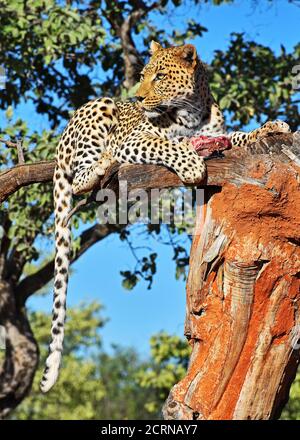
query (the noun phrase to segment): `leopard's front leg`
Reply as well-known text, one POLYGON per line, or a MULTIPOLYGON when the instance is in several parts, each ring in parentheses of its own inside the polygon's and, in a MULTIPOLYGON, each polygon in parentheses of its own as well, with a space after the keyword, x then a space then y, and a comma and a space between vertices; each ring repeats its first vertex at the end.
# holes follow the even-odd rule
POLYGON ((124 163, 149 164, 154 164, 163 165, 175 171, 182 181, 189 184, 201 182, 204 178, 206 174, 206 166, 203 158, 196 153, 192 145, 188 140, 184 140, 178 143, 146 133, 147 134, 130 135, 126 140, 121 147, 115 147, 113 153, 114 157, 120 162, 124 163))

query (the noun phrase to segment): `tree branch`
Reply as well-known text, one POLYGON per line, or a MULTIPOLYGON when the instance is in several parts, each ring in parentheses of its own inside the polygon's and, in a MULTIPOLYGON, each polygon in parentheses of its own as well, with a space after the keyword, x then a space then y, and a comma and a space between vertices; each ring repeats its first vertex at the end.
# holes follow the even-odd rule
MULTIPOLYGON (((24 305, 28 297, 44 286, 53 278, 54 270, 54 259, 53 259, 36 272, 28 276, 18 284, 15 290, 18 303, 24 305)), ((79 250, 75 252, 71 258, 70 264, 72 264, 76 261, 92 246, 96 243, 102 240, 112 233, 118 232, 126 226, 112 225, 104 225, 96 224, 83 232, 80 236, 80 246, 79 250)))
POLYGON ((3 211, 1 216, 2 236, 0 242, 0 279, 3 279, 6 273, 7 267, 7 260, 6 260, 11 240, 8 237, 8 232, 11 225, 11 222, 9 218, 8 213, 7 211, 3 211))
POLYGON ((134 43, 131 32, 134 25, 136 23, 148 12, 142 9, 138 9, 131 13, 124 21, 122 25, 119 30, 119 36, 121 40, 125 69, 125 78, 123 83, 124 87, 128 90, 132 88, 139 80, 139 74, 142 69, 142 63, 139 57, 139 55, 134 43))
MULTIPOLYGON (((106 3, 105 9, 103 8, 102 12, 121 41, 125 69, 123 85, 128 90, 132 88, 139 80, 139 74, 142 68, 142 63, 132 37, 132 30, 142 17, 146 15, 152 10, 159 7, 159 2, 155 2, 148 6, 143 0, 138 0, 130 2, 132 10, 126 17, 114 8, 112 2, 106 3)), ((114 1, 115 5, 120 10, 122 10, 122 6, 120 6, 118 1, 114 1)))
POLYGON ((1 138, 0 141, 0 142, 5 143, 8 147, 17 149, 18 158, 18 162, 19 164, 23 164, 25 162, 23 149, 22 142, 21 140, 17 140, 17 142, 13 142, 5 140, 1 138))
POLYGON ((124 87, 128 90, 132 88, 139 80, 139 75, 142 68, 143 64, 140 58, 134 42, 132 36, 132 31, 133 27, 137 24, 142 17, 146 15, 152 10, 159 7, 159 2, 154 2, 151 6, 147 6, 143 1, 139 0, 134 2, 134 9, 123 22, 120 28, 118 34, 121 40, 125 69, 125 79, 123 83, 124 87))
MULTIPOLYGON (((240 149, 234 149, 224 152, 223 158, 215 157, 207 159, 207 179, 199 186, 221 186, 226 182, 239 180, 244 181, 249 180, 249 167, 253 167, 258 155, 262 164, 270 164, 271 158, 279 161, 288 162, 292 160, 283 152, 282 145, 289 147, 289 151, 299 159, 300 155, 300 135, 297 131, 296 133, 276 134, 260 140, 251 146, 248 150, 240 149)), ((99 183, 99 186, 117 189, 119 181, 126 180, 128 184, 128 191, 135 189, 142 189, 149 190, 155 188, 179 187, 185 185, 174 172, 162 166, 152 165, 130 165, 124 164, 120 166, 114 164, 109 168, 104 177, 99 183)), ((55 165, 55 161, 46 161, 29 164, 19 165, 0 173, 0 203, 8 199, 8 197, 22 187, 35 183, 50 182, 53 178, 55 165)))
POLYGON ((29 164, 19 165, 4 171, 5 172, 0 173, 0 203, 6 200, 9 196, 15 192, 20 188, 34 183, 48 182, 53 179, 54 170, 55 166, 55 160, 51 161, 46 161, 29 164))

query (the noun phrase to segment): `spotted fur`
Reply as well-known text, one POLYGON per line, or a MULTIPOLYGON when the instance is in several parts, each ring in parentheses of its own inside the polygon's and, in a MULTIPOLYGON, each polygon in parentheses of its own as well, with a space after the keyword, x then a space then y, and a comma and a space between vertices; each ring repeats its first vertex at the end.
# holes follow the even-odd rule
MULTIPOLYGON (((214 135, 225 134, 224 118, 210 92, 204 67, 192 45, 163 49, 158 43, 152 42, 151 47, 152 56, 142 72, 141 83, 136 95, 138 102, 118 102, 109 98, 99 98, 89 102, 76 111, 63 133, 57 149, 57 164, 54 177, 55 229, 56 248, 53 316, 51 332, 52 340, 41 385, 42 392, 47 392, 54 384, 57 378, 62 355, 70 246, 70 229, 65 220, 71 208, 72 194, 80 194, 91 190, 103 175, 110 164, 115 160, 122 163, 160 164, 168 167, 175 171, 183 182, 190 183, 200 182, 205 175, 205 166, 203 158, 199 157, 189 142, 188 137, 199 135, 214 135)), ((253 132, 249 134, 243 133, 232 134, 232 143, 246 144, 261 133, 253 132)), ((275 128, 266 126, 264 131, 275 128)))

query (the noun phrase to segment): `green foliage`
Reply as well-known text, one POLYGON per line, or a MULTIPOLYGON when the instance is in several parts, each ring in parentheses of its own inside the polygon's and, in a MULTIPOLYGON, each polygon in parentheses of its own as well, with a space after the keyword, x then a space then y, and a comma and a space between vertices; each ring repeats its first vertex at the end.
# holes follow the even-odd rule
POLYGON ((134 272, 128 271, 119 271, 123 278, 122 285, 126 290, 132 290, 136 285, 142 277, 148 284, 147 289, 151 289, 153 278, 156 272, 156 262, 157 254, 151 252, 149 256, 145 256, 137 260, 136 268, 135 268, 134 272))
POLYGON ((98 412, 98 418, 105 419, 129 419, 134 420, 145 419, 160 418, 160 407, 155 413, 147 411, 147 403, 156 399, 156 393, 154 389, 150 389, 142 388, 137 379, 137 371, 146 369, 149 363, 141 360, 136 350, 132 348, 125 349, 114 345, 112 354, 101 353, 96 360, 100 376, 104 386, 105 394, 99 405, 98 412))
MULTIPOLYGON (((24 187, 10 197, 9 202, 1 206, 0 211, 0 217, 6 236, 9 240, 8 247, 8 252, 13 252, 14 258, 23 264, 19 266, 21 271, 26 263, 37 261, 40 255, 39 251, 43 246, 40 239, 39 247, 36 239, 38 236, 45 240, 53 234, 53 222, 51 217, 53 212, 52 185, 50 184, 35 184, 28 187, 24 187)), ((11 107, 6 113, 9 118, 8 124, 6 128, 2 130, 1 137, 7 137, 13 141, 21 140, 26 162, 31 162, 53 158, 57 137, 53 136, 53 133, 47 131, 37 132, 30 132, 26 122, 20 119, 11 120, 12 116, 11 107)), ((0 144, 0 162, 2 170, 18 162, 16 148, 7 148, 0 144)), ((14 276, 18 279, 20 273, 16 270, 14 276)))
POLYGON ((295 47, 293 53, 287 53, 282 45, 281 53, 277 56, 270 48, 245 39, 244 34, 233 33, 229 47, 226 51, 215 51, 215 57, 210 68, 212 90, 221 107, 228 115, 228 126, 231 121, 233 129, 239 129, 253 121, 253 120, 260 124, 268 119, 272 120, 280 117, 290 124, 292 130, 297 130, 299 123, 299 92, 293 91, 292 86, 293 75, 292 70, 300 56, 300 43, 295 47))
POLYGON ((66 325, 65 345, 63 363, 58 382, 52 390, 45 395, 39 391, 39 381, 47 353, 50 322, 50 315, 39 312, 30 312, 30 319, 33 330, 39 344, 41 355, 40 367, 36 375, 31 393, 13 413, 11 418, 25 420, 46 419, 55 420, 74 419, 149 419, 160 417, 161 403, 167 395, 168 387, 173 385, 177 379, 183 375, 187 360, 188 351, 184 343, 177 337, 169 337, 165 332, 151 339, 152 354, 153 358, 149 361, 142 361, 134 349, 125 349, 113 345, 111 354, 105 353, 102 348, 99 332, 106 321, 101 317, 102 307, 96 303, 90 304, 82 304, 78 307, 69 309, 66 325))
POLYGON ((52 391, 45 395, 40 392, 39 384, 48 350, 49 334, 51 319, 50 315, 39 312, 30 312, 31 325, 40 347, 40 366, 35 378, 30 396, 23 402, 13 414, 13 418, 22 419, 95 419, 97 408, 94 402, 100 402, 105 393, 103 385, 99 377, 95 363, 92 359, 92 352, 101 350, 101 341, 98 330, 103 327, 105 320, 101 317, 102 307, 95 302, 88 305, 82 304, 76 308, 69 308, 68 313, 68 319, 66 323, 66 334, 63 364, 57 385, 52 391))
POLYGON ((299 420, 300 418, 300 372, 298 369, 298 372, 290 390, 290 395, 289 400, 282 413, 281 418, 283 420, 299 420))
POLYGON ((166 399, 172 386, 184 377, 188 365, 188 361, 190 353, 190 349, 187 343, 177 336, 169 336, 166 332, 162 332, 150 338, 151 354, 151 361, 150 366, 146 369, 140 369, 137 375, 138 380, 141 387, 151 390, 156 390, 155 399, 146 402, 145 407, 149 412, 156 414, 160 409, 163 403, 166 399))
MULTIPOLYGON (((0 95, 0 108, 6 109, 8 105, 16 106, 23 99, 33 102, 38 113, 46 114, 55 127, 60 120, 68 118, 68 109, 77 108, 91 97, 99 93, 121 95, 124 76, 124 68, 120 61, 122 54, 122 48, 116 26, 121 25, 126 17, 140 5, 135 1, 110 1, 88 0, 83 3, 75 0, 27 0, 12 0, 8 2, 0 0, 1 21, 0 34, 1 47, 0 56, 0 65, 5 66, 8 79, 6 88, 0 95), (98 71, 101 62, 102 73, 100 82, 98 71), (98 80, 93 80, 94 75, 98 80)), ((139 34, 142 30, 144 46, 141 51, 143 62, 148 54, 148 46, 150 39, 158 37, 166 42, 170 40, 177 44, 201 34, 206 29, 195 21, 193 17, 189 18, 186 31, 165 36, 164 31, 153 24, 149 14, 145 13, 139 22, 134 24, 133 32, 139 34)), ((175 9, 183 4, 182 0, 161 1, 157 12, 164 15, 172 5, 175 9)), ((204 0, 217 5, 225 0, 204 0)), ((201 4, 200 0, 193 0, 191 4, 201 4)), ((149 7, 152 2, 145 1, 145 6, 149 7)))
POLYGON ((0 38, 2 49, 0 53, 0 64, 5 66, 8 79, 5 91, 0 94, 0 107, 5 108, 9 105, 18 105, 21 99, 32 100, 38 113, 46 113, 53 123, 57 123, 60 117, 68 118, 65 104, 61 110, 57 104, 57 100, 71 104, 71 108, 77 107, 83 103, 95 93, 90 77, 86 73, 80 72, 83 65, 90 69, 96 64, 104 42, 105 31, 102 24, 102 20, 98 10, 99 1, 90 1, 84 8, 77 1, 39 0, 12 0, 8 2, 0 0, 1 17, 0 38), (63 64, 64 72, 59 68, 63 64))

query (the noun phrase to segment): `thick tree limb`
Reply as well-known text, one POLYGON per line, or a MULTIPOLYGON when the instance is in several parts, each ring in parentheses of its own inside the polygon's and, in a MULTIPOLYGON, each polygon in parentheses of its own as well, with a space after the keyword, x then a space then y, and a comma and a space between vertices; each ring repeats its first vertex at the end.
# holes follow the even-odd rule
MULTIPOLYGON (((201 186, 222 186, 225 182, 248 181, 253 182, 253 178, 249 175, 249 170, 256 166, 258 158, 261 164, 267 168, 274 162, 293 162, 287 154, 282 152, 282 145, 290 147, 289 152, 299 158, 298 145, 297 140, 299 137, 298 133, 292 134, 281 134, 270 136, 253 145, 248 151, 237 149, 226 151, 223 158, 216 157, 207 160, 207 179, 201 186)), ((175 173, 164 167, 153 165, 122 165, 119 167, 116 165, 112 165, 105 175, 101 186, 117 189, 119 181, 126 180, 128 184, 128 191, 139 188, 144 189, 175 187, 184 186, 183 182, 179 179, 175 173)), ((40 183, 52 181, 54 171, 55 161, 45 161, 31 164, 19 165, 0 173, 0 203, 8 199, 8 197, 20 188, 35 183, 40 183)))
POLYGON ((2 231, 2 237, 0 241, 0 279, 4 279, 6 274, 6 264, 7 256, 9 249, 11 241, 9 237, 8 236, 8 232, 11 225, 11 222, 9 218, 8 213, 4 211, 2 215, 1 221, 2 231))
POLYGON ((55 161, 44 161, 41 162, 30 164, 19 165, 4 171, 5 172, 0 173, 0 203, 6 200, 9 196, 15 192, 20 188, 34 183, 48 182, 53 179, 54 170, 55 166, 55 161))
POLYGON ((131 31, 134 24, 138 22, 147 12, 142 9, 138 9, 133 12, 125 19, 118 32, 121 40, 123 56, 124 60, 125 72, 125 78, 123 84, 126 89, 129 90, 139 81, 139 74, 142 69, 142 63, 139 56, 138 52, 133 41, 131 31))

